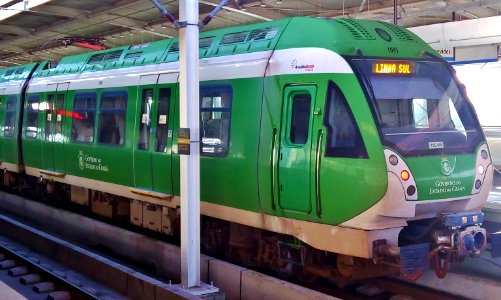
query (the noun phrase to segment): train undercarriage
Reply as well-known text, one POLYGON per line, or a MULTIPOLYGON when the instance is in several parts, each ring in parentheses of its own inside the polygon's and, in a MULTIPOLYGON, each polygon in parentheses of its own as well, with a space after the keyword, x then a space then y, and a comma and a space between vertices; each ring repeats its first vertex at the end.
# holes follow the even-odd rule
MULTIPOLYGON (((466 216, 462 215, 446 218, 415 221, 401 232, 399 242, 403 247, 387 245, 384 240, 375 241, 373 246, 374 258, 369 259, 333 253, 316 249, 291 236, 205 216, 202 217, 201 242, 206 254, 223 258, 250 268, 263 268, 274 271, 282 278, 294 278, 304 282, 313 281, 317 278, 325 278, 340 285, 359 280, 389 275, 400 275, 407 279, 416 280, 428 265, 435 270, 438 277, 442 278, 446 275, 450 263, 463 261, 465 254, 475 255, 486 246, 486 231, 478 226, 483 216, 479 214, 471 214, 466 216)), ((19 193, 33 198, 76 203, 96 214, 107 218, 126 220, 135 225, 171 236, 179 236, 180 228, 180 215, 179 208, 168 207, 62 183, 41 177, 39 178, 6 171, 2 174, 3 185, 16 189, 19 193)))

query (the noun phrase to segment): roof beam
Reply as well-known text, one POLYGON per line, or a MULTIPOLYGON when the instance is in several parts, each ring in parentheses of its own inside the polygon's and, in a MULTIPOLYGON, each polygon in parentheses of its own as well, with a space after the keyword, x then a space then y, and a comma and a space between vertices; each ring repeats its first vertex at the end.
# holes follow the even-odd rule
POLYGON ((51 4, 48 4, 38 7, 36 11, 39 12, 50 15, 60 16, 69 18, 73 18, 77 17, 78 18, 79 16, 86 17, 86 15, 90 13, 90 11, 82 10, 74 8, 67 7, 56 5, 51 4))
POLYGON ((0 24, 0 32, 6 33, 10 33, 18 35, 23 35, 27 36, 29 35, 33 35, 33 31, 30 30, 19 26, 10 25, 6 25, 0 24))
MULTIPOLYGON (((229 4, 223 7, 223 9, 233 12, 234 12, 247 16, 254 17, 254 18, 262 20, 267 21, 273 20, 273 18, 269 18, 259 14, 255 13, 255 11, 251 12, 251 8, 250 6, 255 4, 262 3, 259 1, 250 1, 246 2, 246 10, 243 10, 236 5, 234 4, 229 4)), ((221 2, 218 0, 199 0, 199 3, 211 6, 216 6, 221 2)))
POLYGON ((92 17, 93 20, 96 20, 102 23, 110 24, 115 26, 138 30, 139 29, 143 29, 146 24, 147 23, 143 22, 130 18, 117 15, 107 14, 100 14, 92 17))
MULTIPOLYGON (((371 16, 380 14, 382 12, 391 12, 391 15, 393 15, 393 1, 383 1, 383 2, 370 3, 370 10, 361 12, 360 11, 358 6, 347 8, 343 10, 332 10, 324 12, 325 13, 316 14, 316 16, 321 17, 330 18, 346 16, 346 17, 354 15, 358 18, 369 18, 369 14, 371 16)), ((399 6, 410 4, 414 5, 426 3, 426 4, 430 4, 430 2, 426 0, 401 0, 399 6)))

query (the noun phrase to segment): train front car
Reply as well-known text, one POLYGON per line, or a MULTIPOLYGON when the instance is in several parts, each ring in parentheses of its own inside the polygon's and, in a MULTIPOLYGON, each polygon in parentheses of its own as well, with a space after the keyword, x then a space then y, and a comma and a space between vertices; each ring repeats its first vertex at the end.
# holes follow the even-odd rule
POLYGON ((373 256, 384 261, 396 256, 402 274, 419 275, 428 264, 428 257, 438 277, 444 277, 448 270, 449 263, 461 261, 467 255, 477 255, 485 248, 487 239, 486 231, 481 227, 484 215, 481 211, 492 185, 493 169, 489 152, 485 139, 473 108, 465 94, 464 88, 457 80, 451 67, 442 59, 426 50, 427 46, 411 33, 395 26, 361 22, 366 29, 387 42, 384 50, 358 48, 355 55, 344 55, 356 75, 364 92, 380 137, 387 169, 388 182, 386 193, 378 203, 366 211, 340 225, 361 228, 366 223, 375 228, 391 227, 395 217, 407 222, 398 237, 398 248, 387 241, 374 241, 373 256), (403 42, 402 37, 413 42, 415 49, 409 49, 409 42, 403 42))
MULTIPOLYGON (((287 181, 289 169, 278 168, 279 204, 283 215, 316 223, 310 233, 307 225, 301 225, 301 233, 293 235, 315 248, 335 253, 336 274, 354 279, 381 275, 386 272, 398 272, 415 279, 432 262, 438 277, 444 277, 448 270, 449 263, 461 261, 467 255, 477 255, 486 247, 487 233, 482 227, 483 215, 481 211, 492 185, 493 168, 489 151, 475 112, 453 70, 433 49, 410 31, 391 24, 376 21, 339 19, 329 20, 309 20, 309 30, 323 32, 322 36, 286 38, 287 31, 298 32, 302 19, 292 19, 270 60, 270 71, 277 69, 274 65, 289 60, 294 72, 283 83, 286 95, 289 89, 299 89, 314 78, 317 90, 316 105, 311 107, 313 124, 310 134, 311 138, 310 195, 310 215, 291 214, 300 205, 292 205, 293 195, 308 193, 307 184, 295 185, 287 181), (282 48, 298 48, 286 58, 279 57, 285 52, 282 48), (300 72, 311 76, 294 75, 300 72)), ((290 139, 281 142, 279 164, 293 168, 300 157, 291 158, 291 153, 299 147, 294 141, 299 130, 294 120, 289 131, 283 127, 280 136, 290 135, 290 139)))
POLYGON ((492 184, 493 169, 486 142, 473 109, 447 63, 424 55, 422 59, 390 60, 383 58, 350 57, 350 61, 362 83, 381 137, 388 171, 388 192, 378 206, 378 215, 408 219, 408 225, 400 232, 399 246, 430 243, 432 262, 438 277, 445 276, 449 262, 458 261, 468 254, 475 255, 486 247, 486 230, 480 227, 483 220, 481 209, 486 200, 492 184))

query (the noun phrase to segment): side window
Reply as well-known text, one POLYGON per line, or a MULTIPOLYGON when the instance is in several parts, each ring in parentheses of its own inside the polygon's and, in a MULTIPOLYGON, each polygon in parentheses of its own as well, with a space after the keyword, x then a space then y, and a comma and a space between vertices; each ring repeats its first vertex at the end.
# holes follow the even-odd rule
POLYGON ((94 139, 94 129, 96 109, 96 93, 79 93, 74 96, 74 101, 72 117, 72 141, 76 142, 85 143, 93 143, 94 139))
POLYGON ((6 113, 5 117, 4 130, 4 136, 8 137, 12 137, 14 134, 17 109, 17 96, 9 96, 7 99, 6 113))
POLYGON ((361 136, 360 131, 344 95, 336 85, 330 82, 328 89, 328 93, 326 101, 326 112, 324 118, 324 125, 327 129, 327 141, 325 153, 327 157, 367 158, 368 158, 367 152, 361 136))
POLYGON ((156 139, 155 152, 166 152, 167 148, 166 144, 168 136, 168 119, 169 113, 170 93, 170 89, 166 88, 162 88, 159 92, 158 112, 158 116, 156 134, 156 139))
POLYGON ((124 91, 118 91, 116 92, 104 92, 101 96, 101 102, 99 120, 99 127, 98 142, 103 144, 118 145, 123 145, 125 136, 125 125, 127 106, 127 93, 124 91))
POLYGON ((308 94, 294 94, 292 101, 292 108, 290 129, 290 142, 294 144, 304 144, 308 141, 310 119, 311 103, 311 96, 308 94))
POLYGON ((151 115, 153 100, 153 89, 144 89, 142 92, 141 105, 139 133, 138 149, 143 150, 149 150, 149 141, 151 125, 151 115))
POLYGON ((34 139, 37 137, 38 125, 38 114, 40 103, 39 96, 37 95, 30 95, 28 98, 26 118, 26 122, 25 137, 30 139, 34 139))
POLYGON ((201 154, 209 156, 224 156, 228 153, 231 110, 232 90, 230 86, 215 86, 211 87, 202 87, 200 93, 200 99, 201 103, 200 108, 200 120, 201 154))

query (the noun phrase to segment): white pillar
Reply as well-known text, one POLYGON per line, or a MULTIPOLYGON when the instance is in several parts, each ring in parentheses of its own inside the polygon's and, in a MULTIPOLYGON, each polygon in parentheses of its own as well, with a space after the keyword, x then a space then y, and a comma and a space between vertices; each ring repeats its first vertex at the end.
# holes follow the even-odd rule
POLYGON ((180 28, 179 40, 180 56, 180 128, 190 128, 190 155, 180 155, 181 221, 181 284, 186 289, 200 287, 200 164, 199 127, 199 33, 198 22, 199 14, 197 0, 179 0, 179 21, 188 23, 186 27, 180 28))

